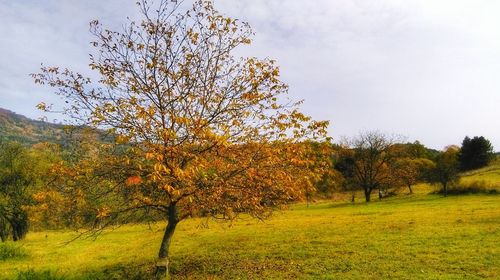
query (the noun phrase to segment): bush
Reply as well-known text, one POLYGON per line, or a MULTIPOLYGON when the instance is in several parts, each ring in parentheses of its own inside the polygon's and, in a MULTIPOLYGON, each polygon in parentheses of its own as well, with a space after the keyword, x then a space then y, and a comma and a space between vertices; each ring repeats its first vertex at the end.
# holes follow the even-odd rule
POLYGON ((3 261, 9 259, 18 259, 23 258, 27 256, 27 254, 24 249, 18 246, 14 246, 13 244, 7 243, 0 243, 0 261, 3 261))

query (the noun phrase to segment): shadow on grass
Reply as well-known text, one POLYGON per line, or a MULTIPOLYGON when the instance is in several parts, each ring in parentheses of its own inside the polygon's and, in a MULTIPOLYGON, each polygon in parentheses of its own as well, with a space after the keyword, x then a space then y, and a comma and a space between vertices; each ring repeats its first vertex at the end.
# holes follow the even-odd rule
MULTIPOLYGON (((187 257, 174 258, 171 264, 170 269, 171 275, 173 279, 206 279, 211 277, 229 279, 257 279, 259 278, 266 279, 273 275, 276 279, 276 274, 284 277, 288 279, 294 279, 298 277, 298 273, 303 270, 300 264, 290 263, 288 260, 276 258, 238 258, 229 254, 225 254, 219 255, 215 254, 208 257, 193 256, 187 257)), ((72 280, 76 279, 91 280, 114 280, 125 279, 136 280, 157 279, 155 276, 155 267, 153 262, 146 263, 117 264, 92 271, 86 271, 70 275, 47 270, 41 271, 37 271, 32 269, 20 272, 15 279, 20 280, 72 280)))
POLYGON ((28 269, 30 270, 23 271, 18 273, 17 277, 14 279, 19 280, 60 280, 67 279, 63 276, 57 274, 51 271, 36 271, 32 269, 28 269))
POLYGON ((229 253, 227 254, 218 254, 207 257, 195 256, 177 259, 173 263, 171 269, 172 275, 176 279, 209 279, 213 278, 234 279, 266 279, 271 278, 276 279, 277 276, 283 279, 297 279, 303 271, 302 264, 294 263, 290 260, 280 257, 248 258, 242 258, 229 253))
POLYGON ((71 279, 94 280, 117 280, 121 279, 140 280, 155 279, 154 272, 154 263, 144 263, 138 264, 116 264, 111 266, 103 267, 102 269, 82 272, 77 275, 69 275, 48 270, 38 271, 31 269, 24 271, 18 273, 16 280, 62 280, 71 279))
MULTIPOLYGON (((456 186, 449 189, 447 193, 449 195, 460 195, 479 194, 492 195, 496 195, 500 194, 499 190, 495 189, 497 188, 492 188, 486 187, 480 184, 470 184, 472 185, 460 186, 456 186)), ((433 193, 442 195, 445 193, 444 192, 442 189, 435 192, 433 193)))

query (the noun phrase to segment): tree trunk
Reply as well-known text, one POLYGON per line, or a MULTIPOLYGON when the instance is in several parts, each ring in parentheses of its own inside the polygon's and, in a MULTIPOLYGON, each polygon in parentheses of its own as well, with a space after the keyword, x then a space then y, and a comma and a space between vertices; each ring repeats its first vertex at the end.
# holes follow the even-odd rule
POLYGON ((409 191, 410 192, 408 193, 413 194, 412 187, 411 189, 411 184, 408 185, 409 191))
POLYGON ((4 219, 3 221, 1 216, 0 218, 0 238, 1 242, 5 242, 7 240, 8 236, 8 230, 7 225, 4 219))
POLYGON ((378 192, 379 200, 382 200, 383 196, 382 189, 379 188, 378 192))
POLYGON ((370 202, 371 196, 371 189, 369 188, 365 188, 364 190, 365 198, 366 202, 370 202))
POLYGON ((447 183, 443 183, 443 186, 444 196, 447 197, 447 191, 448 193, 447 187, 447 183))
POLYGON ((169 249, 171 241, 175 231, 175 229, 179 221, 177 214, 177 209, 176 205, 171 205, 168 209, 168 221, 161 244, 159 252, 159 260, 156 267, 156 274, 158 278, 163 277, 169 277, 169 249))
POLYGON ((8 219, 9 223, 10 223, 12 238, 14 242, 18 241, 20 239, 18 235, 17 226, 17 224, 15 220, 15 217, 10 218, 12 219, 8 219))

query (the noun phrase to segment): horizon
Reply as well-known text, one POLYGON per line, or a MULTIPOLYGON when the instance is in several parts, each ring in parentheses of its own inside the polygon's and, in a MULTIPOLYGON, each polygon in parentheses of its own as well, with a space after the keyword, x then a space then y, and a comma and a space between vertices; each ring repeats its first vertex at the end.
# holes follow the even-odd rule
MULTIPOLYGON (((291 86, 289 91, 292 98, 305 100, 303 111, 317 120, 331 120, 330 134, 336 142, 343 136, 352 137, 362 131, 379 130, 388 134, 399 134, 405 136, 407 142, 419 141, 427 147, 439 150, 450 144, 460 145, 464 137, 485 136, 497 152, 500 148, 500 132, 498 128, 500 97, 500 81, 495 77, 500 71, 500 35, 496 28, 500 23, 495 13, 500 4, 484 1, 442 1, 436 3, 408 1, 403 4, 390 0, 374 3, 342 1, 317 1, 313 3, 294 0, 283 6, 276 2, 215 0, 216 8, 229 16, 249 22, 256 34, 253 44, 240 51, 239 55, 274 58, 281 67, 282 79, 291 86)), ((125 4, 116 0, 103 2, 95 0, 87 2, 50 0, 39 3, 34 1, 1 3, 0 15, 6 23, 0 27, 6 41, 0 48, 0 56, 4 63, 0 68, 0 106, 35 120, 44 115, 34 107, 38 102, 56 103, 60 102, 50 89, 36 86, 28 75, 37 71, 41 64, 66 66, 80 71, 87 68, 91 37, 88 31, 88 22, 97 18, 107 26, 118 28, 128 15, 133 19, 138 15, 133 1, 125 4)), ((46 115, 51 121, 54 116, 46 115)))
MULTIPOLYGON (((45 122, 50 124, 59 125, 63 125, 67 124, 63 121, 53 121, 42 119, 33 119, 29 117, 19 113, 13 111, 9 109, 0 107, 0 112, 3 110, 7 111, 14 114, 27 118, 33 121, 38 121, 45 122)), ((424 145, 425 148, 437 151, 442 151, 445 149, 440 149, 428 146, 417 139, 414 141, 408 141, 403 137, 399 140, 394 142, 394 144, 409 144, 413 143, 418 142, 423 145, 424 145)), ((333 140, 332 143, 335 144, 341 144, 342 140, 342 139, 338 141, 333 140)), ((496 154, 500 154, 500 150, 496 151, 494 146, 493 149, 493 153, 496 154)), ((472 136, 468 135, 463 138, 467 137, 472 138, 480 135, 476 135, 472 136)), ((461 146, 461 143, 457 144, 450 144, 449 146, 455 145, 459 147, 461 146)), ((373 132, 370 130, 366 131, 362 131, 359 133, 368 132, 373 132)), ((402 137, 397 137, 400 138, 402 137)))

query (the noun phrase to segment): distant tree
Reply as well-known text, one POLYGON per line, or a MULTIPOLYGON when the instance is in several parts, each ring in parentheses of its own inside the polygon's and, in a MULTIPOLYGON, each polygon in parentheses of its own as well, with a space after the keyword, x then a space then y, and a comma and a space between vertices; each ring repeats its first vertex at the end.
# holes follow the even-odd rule
POLYGON ((372 191, 379 188, 379 196, 381 199, 382 193, 382 189, 391 184, 393 178, 391 172, 391 166, 398 152, 392 149, 395 140, 377 131, 363 132, 357 137, 351 139, 348 143, 352 152, 352 159, 346 158, 346 166, 344 174, 352 173, 353 184, 355 184, 363 189, 366 202, 370 201, 372 191), (351 166, 353 160, 355 163, 351 166))
MULTIPOLYGON (((171 241, 178 223, 189 217, 202 215, 224 220, 233 220, 242 212, 264 220, 276 207, 304 196, 304 184, 313 179, 308 159, 309 146, 299 144, 308 139, 324 139, 328 122, 316 122, 299 111, 300 102, 292 102, 286 95, 288 87, 279 78, 279 68, 272 59, 238 58, 234 51, 240 46, 250 44, 253 32, 247 24, 222 15, 214 8, 211 1, 195 0, 193 7, 183 12, 178 10, 182 1, 158 0, 154 6, 144 0, 137 3, 143 16, 139 23, 130 22, 123 31, 106 30, 97 21, 91 22, 91 29, 96 38, 93 44, 97 51, 91 58, 90 66, 100 77, 97 82, 81 74, 55 67, 43 67, 41 74, 33 74, 34 82, 54 86, 68 105, 64 112, 78 121, 100 129, 107 129, 116 136, 116 145, 123 145, 122 149, 110 148, 109 156, 99 156, 92 160, 83 160, 67 173, 75 178, 87 179, 82 173, 89 172, 88 178, 101 177, 100 183, 88 186, 117 198, 102 206, 88 204, 96 220, 90 225, 96 231, 117 223, 136 212, 146 213, 146 218, 155 213, 163 218, 167 223, 159 251, 158 274, 167 272, 171 241)), ((78 198, 85 195, 74 186, 72 196, 78 198)), ((38 108, 51 109, 43 103, 38 108)))
POLYGON ((414 143, 397 144, 393 145, 399 150, 399 157, 402 157, 414 159, 422 158, 432 160, 439 154, 439 151, 434 150, 426 147, 418 141, 412 142, 414 143))
POLYGON ((412 194, 413 193, 412 186, 425 179, 424 177, 433 165, 433 162, 427 159, 423 158, 415 158, 417 159, 409 158, 398 158, 393 165, 394 171, 393 175, 396 182, 405 186, 409 188, 409 193, 412 194))
POLYGON ((435 165, 431 168, 427 177, 428 181, 432 183, 437 183, 441 184, 443 188, 443 193, 446 197, 448 193, 448 188, 450 184, 457 182, 459 178, 459 164, 458 157, 460 148, 456 146, 451 146, 446 148, 443 152, 438 155, 435 162, 435 165))
POLYGON ((21 144, 13 142, 1 142, 0 145, 0 238, 4 241, 11 236, 14 241, 22 240, 28 231, 28 215, 24 207, 28 206, 31 203, 30 190, 34 183, 35 179, 32 173, 32 165, 27 150, 21 144))
POLYGON ((460 169, 464 171, 468 170, 477 169, 486 166, 494 157, 493 148, 489 140, 488 140, 482 136, 478 137, 478 136, 473 137, 472 139, 466 136, 463 140, 459 155, 460 169))

